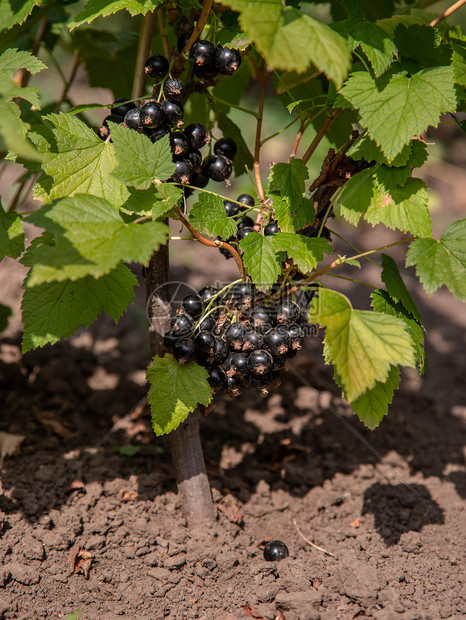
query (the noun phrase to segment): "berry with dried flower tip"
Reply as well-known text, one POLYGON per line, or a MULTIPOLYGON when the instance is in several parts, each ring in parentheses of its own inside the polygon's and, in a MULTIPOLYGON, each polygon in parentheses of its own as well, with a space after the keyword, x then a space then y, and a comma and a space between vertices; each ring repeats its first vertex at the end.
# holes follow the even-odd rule
POLYGON ((177 314, 172 320, 171 327, 171 331, 177 336, 183 337, 187 336, 191 334, 194 328, 194 323, 191 317, 186 314, 177 314))
POLYGON ((216 142, 214 148, 214 153, 223 155, 229 159, 233 160, 237 152, 237 147, 236 142, 232 139, 227 137, 223 137, 216 142))
POLYGON ((232 166, 231 161, 222 155, 215 155, 208 158, 205 165, 205 169, 206 173, 212 180, 220 182, 228 179, 232 172, 232 166))
POLYGON ((215 57, 214 61, 220 73, 226 75, 231 75, 238 69, 241 64, 241 56, 238 50, 225 47, 218 47, 215 53, 215 57))
POLYGON ((219 289, 216 287, 211 285, 207 285, 198 291, 199 296, 207 303, 211 298, 219 292, 219 289))
POLYGON ((249 329, 244 337, 242 349, 246 352, 251 351, 262 348, 263 339, 262 335, 253 329, 249 329))
POLYGON ((164 114, 165 114, 166 122, 169 126, 173 126, 179 124, 182 119, 184 114, 184 110, 182 104, 179 102, 167 99, 162 102, 162 106, 164 114))
POLYGON ((244 337, 246 333, 247 329, 245 324, 240 322, 236 322, 231 324, 226 331, 224 337, 230 347, 234 350, 241 350, 244 337))
POLYGON ((170 136, 170 142, 172 150, 174 156, 180 158, 184 157, 188 153, 189 149, 189 144, 187 139, 182 132, 173 132, 170 136))
POLYGON ((233 376, 228 376, 227 374, 226 384, 226 388, 230 396, 235 397, 239 396, 240 393, 239 390, 240 385, 237 379, 233 376))
POLYGON ((224 387, 226 383, 226 375, 223 369, 218 366, 214 366, 208 370, 209 375, 208 380, 210 385, 214 390, 218 390, 224 387))
POLYGON ((175 162, 175 171, 172 176, 173 180, 182 184, 188 184, 193 173, 193 166, 192 162, 188 159, 177 159, 175 162))
POLYGON ((274 378, 271 372, 267 372, 262 375, 254 374, 250 374, 245 377, 246 381, 253 387, 261 391, 264 395, 268 393, 267 387, 272 384, 274 378))
POLYGON ((252 326, 256 330, 260 330, 264 333, 274 325, 275 321, 275 314, 272 308, 264 306, 255 306, 251 311, 249 315, 249 320, 252 326))
POLYGON ((235 373, 235 374, 239 376, 243 376, 247 373, 248 369, 248 361, 247 356, 243 353, 237 353, 232 356, 231 361, 231 367, 235 373))
POLYGON ((275 307, 277 320, 280 323, 294 323, 298 321, 301 314, 301 310, 297 303, 291 300, 283 300, 285 301, 278 302, 275 307))
POLYGON ((198 149, 192 149, 187 153, 186 158, 190 160, 193 166, 193 171, 196 172, 200 172, 202 168, 202 155, 198 149))
POLYGON ((215 47, 210 41, 198 39, 191 48, 190 52, 190 56, 198 67, 207 65, 213 62, 215 54, 215 47))
POLYGON ((162 107, 158 102, 152 101, 143 105, 140 110, 140 117, 142 125, 147 128, 152 129, 157 129, 164 125, 165 121, 165 115, 162 107))
POLYGON ((169 69, 169 62, 164 56, 160 55, 152 55, 146 60, 145 67, 145 73, 156 80, 160 80, 165 77, 168 73, 169 69))
POLYGON ((163 92, 166 98, 171 99, 175 99, 180 98, 182 94, 184 89, 184 85, 182 81, 178 78, 174 77, 168 77, 164 83, 163 88, 163 92))
POLYGON ((184 128, 183 132, 187 138, 192 148, 199 149, 210 142, 210 138, 209 134, 207 130, 202 124, 198 123, 191 123, 184 128))
POLYGON ((280 328, 280 325, 266 332, 264 336, 263 345, 272 355, 281 355, 286 354, 291 344, 289 332, 288 334, 286 330, 280 328))
POLYGON ((281 327, 288 332, 290 340, 290 346, 292 350, 301 350, 304 339, 304 332, 302 328, 296 322, 291 324, 286 324, 281 327))
POLYGON ((258 375, 262 375, 268 372, 272 369, 273 365, 273 359, 271 354, 267 351, 263 349, 253 351, 248 358, 248 370, 252 373, 258 375))
POLYGON ((125 114, 124 121, 125 126, 129 128, 134 130, 141 131, 142 129, 142 125, 140 117, 140 112, 139 108, 132 108, 125 114))
POLYGON ((214 340, 213 354, 213 358, 216 363, 222 363, 227 357, 229 352, 229 348, 227 343, 224 339, 219 337, 215 337, 214 340))

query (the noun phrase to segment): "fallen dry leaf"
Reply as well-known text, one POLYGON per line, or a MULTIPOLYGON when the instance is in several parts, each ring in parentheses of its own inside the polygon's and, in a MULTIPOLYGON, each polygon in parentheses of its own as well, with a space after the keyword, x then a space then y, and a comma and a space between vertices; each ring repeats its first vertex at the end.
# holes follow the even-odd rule
POLYGON ((231 495, 227 495, 218 506, 218 507, 227 517, 230 521, 236 524, 240 524, 243 520, 243 515, 240 510, 233 496, 231 495))
POLYGON ((4 462, 5 457, 12 456, 20 453, 20 445, 24 440, 26 436, 12 434, 3 432, 0 432, 0 469, 3 468, 4 462))
POLYGON ((317 591, 319 587, 322 583, 322 580, 319 578, 317 577, 312 580, 312 585, 317 591))
POLYGON ((349 525, 354 528, 359 528, 361 524, 361 519, 360 517, 356 517, 349 525))
POLYGON ((122 494, 121 498, 123 502, 132 501, 136 501, 138 498, 138 494, 137 492, 123 491, 122 494))
POLYGON ((262 616, 260 615, 254 607, 249 604, 247 604, 241 607, 241 608, 244 614, 253 618, 256 620, 267 620, 262 616))
POLYGON ((88 580, 89 573, 93 558, 92 553, 88 551, 83 549, 78 545, 73 545, 69 552, 69 557, 70 571, 71 575, 83 574, 84 578, 88 580))

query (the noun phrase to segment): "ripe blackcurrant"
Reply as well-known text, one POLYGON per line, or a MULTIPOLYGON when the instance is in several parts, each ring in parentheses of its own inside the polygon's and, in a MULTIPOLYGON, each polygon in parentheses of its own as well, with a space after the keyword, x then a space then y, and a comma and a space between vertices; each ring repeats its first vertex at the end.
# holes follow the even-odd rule
POLYGON ((165 114, 166 122, 169 126, 177 125, 182 119, 184 114, 184 110, 182 104, 176 101, 167 99, 162 102, 162 106, 164 114, 165 114))
POLYGON ((192 148, 199 149, 210 142, 210 138, 209 134, 207 130, 202 124, 198 123, 192 123, 185 127, 183 132, 187 138, 192 148))
POLYGON ((249 226, 243 226, 242 228, 238 229, 238 233, 237 235, 238 241, 240 241, 249 235, 255 232, 254 228, 249 226))
POLYGON ((259 389, 262 393, 267 394, 269 390, 265 389, 273 382, 273 377, 272 372, 267 372, 262 375, 252 374, 252 373, 246 376, 246 381, 248 381, 251 386, 259 389))
POLYGON ((216 287, 211 285, 207 285, 198 291, 199 296, 206 302, 219 292, 219 289, 216 287))
POLYGON ((272 220, 265 226, 264 231, 264 235, 267 236, 272 236, 280 232, 280 229, 277 222, 278 221, 272 220))
POLYGON ((236 322, 231 324, 226 331, 224 337, 230 347, 234 350, 241 350, 243 342, 244 337, 246 333, 247 329, 245 324, 240 322, 236 322))
POLYGON ((191 48, 190 52, 190 56, 198 66, 206 65, 212 62, 214 58, 215 54, 215 46, 210 42, 206 40, 200 40, 200 39, 195 42, 191 48))
POLYGON ((152 131, 149 136, 152 142, 156 142, 162 138, 166 135, 170 133, 170 129, 167 125, 163 125, 160 127, 152 131))
POLYGON ((248 371, 254 374, 261 375, 271 370, 273 366, 273 360, 272 356, 268 351, 261 349, 253 351, 248 358, 248 371))
POLYGON ((255 223, 252 218, 248 216, 244 216, 238 223, 237 227, 238 231, 243 228, 246 227, 254 227, 255 223))
POLYGON ((227 216, 232 217, 238 214, 239 210, 238 205, 228 200, 223 200, 227 216))
POLYGON ((124 121, 123 120, 122 116, 114 113, 107 116, 103 121, 102 125, 108 128, 108 122, 112 122, 116 124, 120 124, 124 121))
POLYGON ((165 122, 165 115, 162 107, 158 102, 151 101, 142 106, 140 110, 140 119, 143 126, 150 129, 157 129, 161 127, 165 122))
POLYGON ((239 67, 241 63, 241 56, 237 49, 231 49, 224 47, 218 47, 215 53, 215 63, 218 69, 221 74, 230 75, 234 73, 239 67))
POLYGON ((283 541, 277 540, 272 540, 266 544, 263 551, 264 559, 270 562, 277 562, 284 559, 289 556, 289 552, 287 547, 283 541))
POLYGON ((275 321, 275 314, 272 308, 264 306, 255 306, 251 311, 249 315, 249 320, 252 326, 256 330, 260 330, 263 334, 270 329, 274 325, 275 321))
POLYGON ((227 374, 226 384, 226 388, 230 396, 235 397, 240 395, 239 389, 240 385, 237 379, 233 376, 228 376, 227 374))
POLYGON ((179 132, 173 132, 170 136, 170 142, 172 150, 174 156, 179 158, 184 157, 188 153, 189 149, 189 144, 187 139, 183 133, 179 132))
POLYGON ((192 318, 186 314, 177 314, 172 320, 171 326, 171 330, 173 334, 179 337, 187 336, 191 334, 194 328, 194 324, 192 318))
POLYGON ((268 331, 264 336, 263 345, 272 355, 281 355, 285 354, 288 350, 290 345, 290 337, 286 330, 280 329, 280 325, 268 331))
POLYGON ((231 367, 237 376, 243 376, 247 373, 248 367, 248 363, 247 356, 243 353, 237 353, 232 356, 231 361, 231 367))
POLYGON ((212 353, 214 345, 214 338, 211 332, 207 331, 200 331, 197 335, 195 339, 195 343, 199 350, 205 352, 212 353))
POLYGON ((190 160, 193 166, 194 173, 195 172, 200 172, 202 164, 202 155, 198 149, 192 149, 187 153, 186 158, 190 160))
POLYGON ((262 335, 254 330, 253 329, 249 329, 246 334, 243 341, 243 351, 251 351, 262 348, 263 339, 262 335))
POLYGON ((114 100, 114 107, 111 108, 112 113, 124 117, 129 110, 135 108, 135 103, 131 102, 125 103, 128 99, 122 98, 114 100))
POLYGON ((250 282, 240 282, 231 288, 228 296, 229 298, 229 302, 233 307, 244 306, 250 307, 255 299, 257 292, 256 286, 250 282))
POLYGON ((142 127, 140 116, 140 112, 139 108, 132 108, 125 114, 124 121, 125 126, 131 129, 141 131, 142 127))
POLYGON ((237 201, 244 204, 248 207, 254 207, 255 202, 253 197, 251 195, 247 194, 240 194, 242 195, 238 196, 237 201))
POLYGON ((226 383, 226 375, 223 369, 218 366, 214 366, 208 370, 209 375, 208 380, 210 385, 213 389, 218 390, 224 387, 226 383))
POLYGON ((212 60, 211 62, 201 65, 194 64, 194 72, 197 77, 202 81, 206 80, 209 81, 213 80, 218 74, 218 70, 214 62, 212 60))
POLYGON ((146 60, 145 67, 145 72, 151 77, 155 79, 160 80, 168 74, 169 68, 169 63, 167 59, 163 56, 159 55, 152 55, 146 60))
POLYGON ((199 329, 202 331, 212 332, 216 329, 216 324, 215 319, 211 316, 209 316, 204 319, 200 322, 199 329))
POLYGON ((299 320, 301 311, 297 303, 291 300, 283 300, 285 301, 278 302, 275 307, 276 311, 277 321, 280 323, 294 323, 299 320))
POLYGON ((168 331, 164 334, 163 338, 163 342, 166 347, 171 350, 176 342, 177 341, 183 336, 178 336, 176 332, 171 331, 168 331))
POLYGON ((229 348, 227 343, 224 339, 219 337, 214 337, 213 357, 214 361, 219 364, 223 362, 226 358, 229 352, 229 348))
POLYGON ((290 340, 290 346, 292 350, 297 350, 301 349, 304 339, 304 333, 302 328, 296 322, 291 324, 285 325, 283 327, 287 332, 289 336, 290 340))
POLYGON ((180 98, 182 94, 184 89, 184 85, 182 81, 178 78, 174 77, 168 77, 164 83, 163 90, 165 97, 169 99, 175 99, 180 98))
MULTIPOLYGON (((227 259, 231 259, 232 257, 231 253, 226 249, 220 247, 219 250, 222 255, 227 259)), ((232 236, 223 241, 227 243, 231 245, 231 244, 236 242, 236 236, 232 236)))
POLYGON ((179 339, 174 345, 173 350, 173 354, 175 358, 182 364, 195 359, 196 355, 196 346, 192 339, 179 339))
POLYGON ((177 159, 175 162, 176 169, 172 176, 173 180, 182 184, 188 184, 192 175, 194 170, 192 162, 188 159, 177 159))
POLYGON ((208 176, 201 170, 199 173, 194 173, 190 179, 190 185, 191 185, 197 188, 204 188, 208 184, 210 180, 208 176))
POLYGON ((223 137, 215 143, 214 149, 214 153, 223 155, 229 159, 233 160, 237 152, 237 146, 234 140, 227 137, 223 137))
POLYGON ((287 356, 282 354, 278 354, 273 356, 273 370, 280 370, 285 367, 286 363, 287 356))
POLYGON ((205 170, 207 174, 212 180, 220 182, 226 180, 231 175, 232 171, 232 166, 231 161, 222 155, 214 155, 216 156, 211 156, 206 160, 205 170))
POLYGON ((185 313, 189 315, 193 318, 197 318, 201 315, 204 310, 204 302, 200 295, 196 293, 185 296, 182 302, 182 307, 185 313))

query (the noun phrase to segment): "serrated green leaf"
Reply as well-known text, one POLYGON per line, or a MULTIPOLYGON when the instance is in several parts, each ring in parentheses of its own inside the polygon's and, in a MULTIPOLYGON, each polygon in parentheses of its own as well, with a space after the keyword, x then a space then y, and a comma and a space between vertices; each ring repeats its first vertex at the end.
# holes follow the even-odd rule
POLYGON ((201 232, 205 232, 209 234, 225 240, 237 233, 237 226, 235 222, 232 218, 227 217, 225 207, 220 196, 205 193, 201 193, 198 200, 193 206, 190 212, 189 220, 193 227, 201 232))
POLYGON ((160 180, 167 180, 174 173, 175 168, 168 135, 154 143, 146 136, 135 131, 113 123, 109 123, 113 144, 118 162, 118 166, 111 174, 127 185, 133 186, 139 189, 148 189, 155 179, 160 180))
POLYGON ((333 27, 337 31, 347 36, 350 49, 353 50, 360 46, 363 51, 366 55, 372 66, 376 77, 380 76, 390 65, 397 51, 396 47, 392 40, 383 29, 370 21, 358 20, 347 20, 343 22, 336 22, 333 27))
POLYGON ((320 289, 318 297, 313 300, 310 309, 310 319, 326 327, 325 341, 330 356, 341 379, 346 398, 351 402, 369 390, 374 388, 377 382, 386 382, 391 366, 398 365, 414 366, 415 360, 413 343, 403 320, 396 317, 368 311, 354 310, 346 297, 339 293, 326 289, 320 289))
POLYGON ((161 0, 88 0, 83 9, 75 16, 73 21, 67 25, 71 30, 79 26, 84 23, 90 23, 98 17, 106 17, 120 11, 125 9, 129 12, 131 16, 148 13, 153 11, 161 4, 161 0))
POLYGON ((56 243, 52 246, 45 244, 29 250, 26 256, 32 251, 34 258, 33 265, 27 280, 27 286, 36 286, 45 282, 75 280, 88 275, 99 277, 116 267, 121 261, 136 262, 147 264, 154 250, 167 240, 168 227, 160 222, 126 223, 112 205, 101 198, 82 194, 56 201, 30 216, 28 220, 56 236, 56 243))
POLYGON ((384 283, 389 294, 395 301, 401 303, 406 310, 423 326, 423 322, 416 305, 402 278, 397 265, 393 258, 383 252, 381 255, 382 261, 382 266, 381 279, 384 283))
POLYGON ((424 348, 424 332, 420 322, 400 303, 391 297, 387 291, 381 289, 377 289, 371 293, 371 305, 375 312, 396 316, 405 321, 408 330, 414 344, 417 363, 422 377, 427 367, 427 358, 424 348))
MULTIPOLYGON (((375 161, 377 163, 382 163, 387 162, 387 158, 382 152, 375 142, 366 133, 358 138, 352 146, 348 150, 346 154, 356 161, 363 159, 369 162, 375 161)), ((390 167, 401 167, 407 165, 412 152, 412 144, 416 141, 412 141, 404 146, 402 150, 390 163, 390 167)))
POLYGON ((0 303, 0 332, 2 332, 7 328, 8 324, 8 320, 11 315, 12 315, 12 311, 10 307, 7 306, 0 303))
POLYGON ((311 63, 323 72, 339 86, 346 77, 350 64, 350 54, 344 38, 334 31, 330 27, 291 7, 284 7, 281 0, 225 0, 221 3, 240 13, 240 25, 249 35, 272 68, 303 73, 311 63))
POLYGON ((24 324, 24 331, 22 343, 23 352, 54 343, 73 334, 81 326, 88 327, 102 311, 107 313, 116 323, 134 298, 134 288, 138 283, 137 279, 126 266, 121 264, 97 280, 90 276, 74 281, 66 280, 62 282, 44 283, 40 285, 26 288, 22 302, 22 316, 24 324))
POLYGON ((416 266, 417 275, 429 295, 436 291, 440 286, 445 285, 461 300, 466 300, 466 218, 453 223, 445 229, 438 241, 431 238, 425 238, 417 239, 410 244, 406 257, 406 266, 416 266))
POLYGON ((0 150, 10 151, 9 158, 18 157, 25 158, 31 161, 41 161, 42 157, 31 142, 26 137, 30 127, 27 123, 23 122, 20 115, 20 107, 11 101, 0 105, 0 150))
POLYGON ((29 52, 25 51, 18 51, 17 49, 9 48, 0 55, 0 97, 8 101, 14 98, 19 97, 28 101, 37 109, 40 109, 40 102, 38 96, 39 89, 34 87, 21 87, 13 81, 12 77, 15 72, 20 69, 28 70, 33 75, 46 68, 45 64, 29 52))
POLYGON ((119 209, 128 214, 136 214, 140 216, 151 215, 153 220, 159 219, 169 213, 174 206, 178 205, 183 193, 182 189, 173 185, 158 182, 145 190, 141 190, 134 188, 128 188, 129 195, 127 200, 119 209))
POLYGON ((17 258, 24 249, 25 237, 22 222, 22 217, 14 211, 7 213, 3 210, 1 203, 0 204, 0 261, 6 256, 17 258))
POLYGON ((407 27, 415 24, 422 25, 427 25, 436 17, 435 13, 428 12, 421 9, 412 9, 408 14, 402 15, 397 15, 380 19, 376 22, 378 26, 385 30, 389 36, 393 37, 397 26, 401 24, 407 27))
POLYGON ((456 83, 466 87, 466 37, 463 39, 451 39, 451 45, 453 52, 451 59, 451 63, 453 70, 455 81, 456 83))
POLYGON ((22 24, 30 14, 35 6, 39 6, 45 3, 41 0, 23 0, 19 2, 12 2, 9 0, 1 0, 0 5, 0 30, 7 30, 17 24, 22 24))
POLYGON ((237 153, 233 161, 235 176, 238 177, 246 172, 246 169, 252 169, 254 161, 253 157, 242 135, 241 130, 227 115, 217 110, 217 118, 218 126, 224 135, 234 140, 237 146, 237 153))
POLYGON ((311 225, 314 221, 315 217, 315 209, 312 201, 306 198, 304 198, 297 202, 291 207, 289 201, 277 194, 269 191, 273 204, 275 217, 282 232, 295 232, 302 229, 307 225, 311 225))
POLYGON ((434 67, 420 71, 409 77, 402 75, 394 75, 389 82, 374 80, 367 72, 356 72, 352 74, 340 92, 343 97, 359 110, 360 123, 381 148, 390 162, 414 136, 420 134, 430 125, 437 125, 441 114, 456 109, 456 100, 453 71, 451 67, 434 67))
POLYGON ((274 244, 273 237, 264 236, 254 231, 239 242, 240 249, 244 251, 243 261, 252 280, 260 290, 265 291, 271 288, 276 281, 281 270, 281 261, 274 248, 274 244))
POLYGON ((163 435, 176 429, 199 404, 207 406, 212 398, 212 392, 207 380, 208 376, 206 369, 193 362, 180 365, 170 353, 161 358, 154 357, 152 366, 149 366, 146 372, 146 377, 150 385, 148 396, 148 401, 151 408, 152 424, 156 435, 163 435))
POLYGON ((378 426, 383 418, 388 412, 388 407, 392 401, 395 390, 398 388, 400 380, 400 370, 398 366, 392 366, 385 382, 376 382, 375 386, 350 403, 354 412, 365 426, 372 430, 378 426))
POLYGON ((304 197, 305 191, 305 181, 309 175, 306 165, 301 159, 294 159, 289 163, 278 163, 271 167, 269 178, 269 191, 278 193, 283 198, 287 199, 292 210, 297 205, 299 205, 304 197))
POLYGON ((73 116, 61 113, 43 117, 47 133, 39 137, 37 133, 31 133, 31 138, 43 156, 43 170, 54 182, 49 184, 44 178, 45 186, 46 192, 40 192, 45 202, 50 202, 56 199, 83 193, 91 194, 105 199, 116 207, 122 205, 128 197, 128 191, 122 183, 110 174, 117 165, 113 145, 102 140, 85 123, 73 116))
POLYGON ((301 272, 305 274, 313 270, 324 257, 324 253, 329 254, 332 252, 332 247, 327 239, 315 237, 308 237, 299 234, 286 232, 280 232, 273 236, 273 246, 276 251, 282 251, 286 252, 288 257, 292 258, 295 263, 301 272))

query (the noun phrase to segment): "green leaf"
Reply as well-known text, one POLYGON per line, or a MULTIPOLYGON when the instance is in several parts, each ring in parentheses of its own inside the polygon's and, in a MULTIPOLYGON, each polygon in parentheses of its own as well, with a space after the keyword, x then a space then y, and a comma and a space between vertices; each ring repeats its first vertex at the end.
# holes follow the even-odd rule
POLYGON ((346 77, 350 64, 350 54, 345 40, 328 26, 291 7, 284 7, 281 0, 225 0, 221 3, 240 13, 240 25, 251 37, 271 68, 303 73, 311 63, 324 73, 339 86, 346 77))
POLYGON ((305 182, 309 174, 305 163, 300 159, 294 159, 289 163, 279 163, 272 166, 269 177, 269 191, 277 193, 288 201, 291 208, 296 208, 301 202, 305 194, 305 182))
MULTIPOLYGON (((366 134, 359 137, 346 153, 348 156, 357 161, 363 159, 369 162, 374 161, 377 163, 382 163, 387 162, 387 157, 383 155, 381 150, 374 141, 366 134)), ((412 144, 416 141, 412 141, 404 146, 402 150, 390 163, 390 167, 406 166, 412 153, 412 144)))
POLYGON ((402 15, 396 15, 378 20, 377 25, 386 31, 389 36, 393 38, 397 26, 401 24, 408 27, 414 24, 427 25, 436 17, 436 13, 432 13, 419 9, 412 9, 408 14, 402 15))
POLYGON ((392 40, 385 31, 374 23, 368 21, 352 20, 348 20, 343 22, 338 22, 334 24, 334 29, 343 34, 348 34, 348 43, 352 51, 360 46, 372 65, 376 77, 384 73, 391 63, 397 51, 396 47, 392 40))
POLYGON ((0 332, 2 332, 7 328, 8 324, 8 318, 12 315, 12 311, 10 307, 7 306, 0 303, 0 332))
POLYGON ((139 189, 148 189, 154 180, 165 180, 171 177, 175 170, 175 165, 172 159, 172 154, 168 135, 154 143, 146 136, 135 131, 110 122, 111 134, 116 156, 118 161, 118 166, 111 174, 127 185, 133 186, 139 189))
POLYGON ((343 97, 359 110, 360 123, 381 148, 390 162, 414 136, 420 134, 430 125, 437 125, 441 114, 456 109, 456 100, 453 71, 451 67, 435 67, 423 70, 409 77, 402 75, 394 75, 387 84, 384 78, 375 81, 367 72, 356 72, 352 74, 340 92, 343 97))
POLYGON ((116 322, 126 310, 129 303, 133 302, 134 294, 133 287, 138 285, 137 279, 126 266, 121 264, 99 279, 88 276, 75 281, 66 280, 62 282, 45 283, 26 288, 22 302, 22 314, 24 325, 24 331, 22 343, 23 352, 54 343, 73 334, 81 326, 88 327, 102 311, 106 313, 116 322))
POLYGON ((410 244, 406 258, 406 267, 415 265, 417 274, 426 291, 430 295, 442 285, 446 285, 452 293, 462 300, 466 300, 466 218, 453 223, 445 229, 438 241, 431 238, 425 238, 417 239, 410 244))
POLYGON ((240 241, 239 246, 244 252, 243 261, 252 280, 260 290, 265 291, 271 288, 276 281, 281 270, 281 262, 280 257, 275 251, 273 237, 264 236, 254 231, 240 241))
POLYGON ((419 67, 440 66, 449 64, 451 52, 446 45, 437 45, 436 40, 437 34, 434 28, 427 25, 419 25, 415 24, 408 27, 400 23, 395 30, 394 41, 398 49, 400 56, 413 60, 419 67))
POLYGON ((41 161, 42 157, 31 142, 26 137, 30 127, 28 124, 22 121, 20 108, 14 102, 10 101, 0 105, 0 150, 10 151, 9 159, 13 153, 14 156, 26 158, 30 161, 41 161))
POLYGON ((25 69, 34 75, 43 69, 47 68, 45 64, 29 52, 25 51, 19 51, 16 49, 9 48, 0 55, 0 100, 2 97, 7 101, 19 97, 29 101, 35 109, 40 109, 40 104, 38 96, 39 89, 32 87, 20 87, 13 81, 12 77, 15 72, 20 69, 25 69))
POLYGON ((368 311, 354 310, 346 297, 339 293, 326 289, 321 289, 317 298, 313 300, 310 310, 310 319, 326 327, 325 341, 329 355, 341 379, 346 397, 351 403, 368 390, 374 388, 377 382, 386 382, 391 366, 398 364, 414 367, 415 361, 413 343, 403 320, 396 317, 368 311))
POLYGON ((35 6, 39 6, 45 3, 40 0, 24 0, 13 2, 9 0, 2 0, 0 3, 0 30, 6 30, 17 24, 22 24, 30 14, 35 6))
POLYGON ((451 59, 451 63, 453 70, 455 81, 456 83, 466 87, 466 37, 462 38, 454 39, 451 40, 451 45, 453 52, 451 59))
POLYGON ((295 263, 301 272, 305 274, 313 270, 324 257, 324 253, 331 254, 332 247, 326 238, 308 237, 298 234, 286 232, 280 232, 272 237, 275 251, 285 251, 288 257, 292 258, 295 263))
POLYGON ((0 262, 6 255, 16 259, 22 252, 24 250, 25 236, 22 223, 22 217, 14 211, 7 213, 3 210, 1 203, 0 204, 0 262))
POLYGON ((27 283, 30 287, 47 282, 79 279, 87 275, 99 277, 117 266, 121 261, 136 262, 147 264, 152 254, 167 238, 168 227, 160 222, 125 223, 120 214, 106 201, 97 197, 83 194, 53 202, 32 215, 27 219, 56 236, 56 245, 44 244, 32 249, 34 259, 27 283))
POLYGON ((351 407, 363 424, 372 430, 376 428, 387 413, 389 404, 392 402, 394 391, 398 388, 400 380, 400 370, 398 366, 392 366, 385 382, 376 382, 375 386, 351 402, 351 407))
POLYGON ((423 322, 416 305, 402 278, 397 265, 393 258, 382 252, 382 266, 381 279, 384 283, 391 298, 398 302, 423 326, 423 322))
POLYGON ((43 168, 45 173, 53 179, 50 189, 43 197, 45 202, 50 202, 55 199, 83 193, 95 195, 105 199, 118 208, 128 197, 128 191, 122 183, 110 174, 117 165, 113 145, 102 140, 89 127, 76 117, 61 113, 44 116, 43 120, 49 133, 52 137, 43 136, 39 139, 38 135, 30 134, 39 151, 43 153, 43 168))
POLYGON ((304 198, 299 202, 294 204, 292 208, 287 200, 276 194, 269 192, 272 198, 275 216, 281 231, 291 233, 303 229, 306 225, 310 225, 314 222, 315 216, 315 211, 313 203, 311 200, 304 198))
POLYGON ((153 11, 161 4, 161 0, 88 0, 83 9, 75 16, 73 21, 67 25, 71 30, 79 26, 84 23, 90 23, 98 17, 106 17, 119 11, 125 9, 129 12, 131 16, 148 13, 153 11))
POLYGON ((146 190, 141 190, 134 188, 128 188, 129 196, 126 202, 119 209, 128 214, 135 214, 141 216, 151 215, 154 221, 168 214, 179 202, 183 194, 183 190, 177 186, 157 182, 146 190))
POLYGON ((114 449, 120 454, 120 455, 133 457, 141 452, 141 450, 140 446, 128 445, 124 445, 114 449))
POLYGON ((217 110, 217 118, 218 126, 224 135, 234 140, 238 150, 233 162, 233 164, 236 178, 237 177, 246 172, 246 169, 252 169, 254 161, 251 153, 242 135, 240 128, 225 114, 217 110))
POLYGON ((189 220, 193 227, 201 232, 207 233, 225 240, 229 237, 236 235, 237 230, 237 226, 235 222, 232 218, 227 217, 224 204, 220 196, 205 193, 201 193, 198 200, 194 205, 190 211, 189 220))
POLYGON ((180 365, 170 353, 161 358, 154 357, 152 366, 149 366, 146 372, 146 377, 150 385, 148 396, 148 401, 151 408, 152 424, 156 435, 163 435, 176 429, 199 404, 206 406, 210 403, 212 396, 211 389, 207 381, 208 375, 206 369, 193 362, 180 365))

